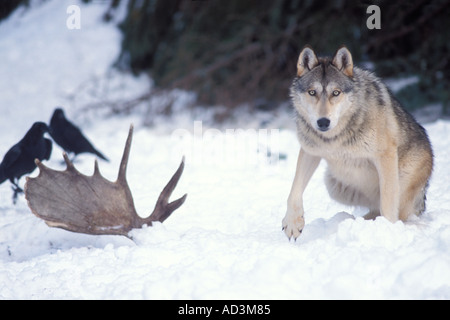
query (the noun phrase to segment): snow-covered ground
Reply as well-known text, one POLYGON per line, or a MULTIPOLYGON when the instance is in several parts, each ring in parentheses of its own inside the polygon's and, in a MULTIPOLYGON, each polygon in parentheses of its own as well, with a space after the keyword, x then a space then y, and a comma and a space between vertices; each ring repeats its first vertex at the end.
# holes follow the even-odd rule
MULTIPOLYGON (((450 123, 441 121, 426 125, 435 150, 435 167, 428 194, 427 211, 420 217, 406 223, 398 222, 393 224, 382 218, 367 222, 361 218, 362 210, 342 206, 330 200, 322 183, 323 163, 309 185, 305 196, 306 226, 299 240, 289 242, 281 229, 299 147, 289 113, 257 114, 254 118, 216 129, 200 111, 183 109, 183 101, 190 101, 190 94, 176 92, 179 114, 165 123, 159 120, 153 128, 143 127, 145 111, 137 111, 126 117, 106 117, 96 111, 80 113, 82 106, 104 99, 134 97, 152 84, 144 77, 134 78, 108 69, 119 53, 120 35, 114 23, 105 24, 100 20, 106 8, 102 2, 79 6, 81 10, 81 30, 66 28, 67 8, 76 0, 33 2, 32 10, 18 10, 7 20, 0 23, 0 108, 1 156, 21 138, 34 121, 48 121, 55 106, 64 106, 68 117, 81 126, 95 145, 111 159, 110 163, 100 162, 100 170, 107 179, 115 179, 129 125, 133 122, 136 126, 128 170, 128 178, 138 212, 144 216, 151 212, 160 191, 176 169, 182 156, 186 156, 185 171, 173 195, 174 199, 188 192, 186 203, 162 224, 132 231, 133 240, 119 236, 92 236, 51 228, 31 213, 23 196, 14 207, 11 200, 12 193, 8 181, 0 185, 0 299, 355 299, 450 299, 450 123)), ((94 156, 82 155, 74 165, 88 175, 93 172, 94 156)), ((63 169, 60 147, 55 145, 48 166, 63 169)), ((121 19, 122 7, 115 19, 121 19)))

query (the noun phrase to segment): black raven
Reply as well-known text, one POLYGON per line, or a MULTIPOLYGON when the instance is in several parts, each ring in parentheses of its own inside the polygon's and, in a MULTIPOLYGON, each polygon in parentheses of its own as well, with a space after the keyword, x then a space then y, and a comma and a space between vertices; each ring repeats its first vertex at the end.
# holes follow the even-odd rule
POLYGON ((48 126, 42 122, 35 122, 22 139, 7 151, 0 165, 0 184, 9 179, 13 185, 14 194, 13 197, 13 202, 16 203, 17 194, 24 191, 18 186, 18 180, 24 175, 33 172, 36 167, 35 159, 44 160, 48 160, 50 157, 52 149, 52 140, 44 138, 44 133, 48 131, 48 126))
POLYGON ((68 153, 74 153, 75 156, 81 153, 85 152, 94 154, 106 161, 109 161, 104 155, 97 150, 92 145, 83 134, 79 128, 72 123, 66 118, 62 109, 57 107, 54 112, 50 121, 49 132, 55 142, 68 153))

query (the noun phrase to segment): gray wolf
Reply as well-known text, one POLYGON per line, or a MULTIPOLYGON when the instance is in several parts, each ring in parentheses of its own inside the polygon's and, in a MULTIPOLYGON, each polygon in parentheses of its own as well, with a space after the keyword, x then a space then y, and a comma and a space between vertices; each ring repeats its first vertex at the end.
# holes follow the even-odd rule
POLYGON ((407 220, 410 215, 419 214, 425 210, 425 196, 433 166, 433 154, 431 145, 425 130, 399 103, 379 78, 372 73, 354 66, 351 52, 345 47, 341 47, 332 58, 318 58, 311 47, 307 46, 300 53, 297 65, 297 74, 290 89, 290 93, 296 116, 297 132, 301 146, 298 158, 295 176, 287 203, 287 212, 282 222, 283 229, 289 239, 300 235, 304 226, 303 192, 322 158, 327 164, 325 183, 330 197, 346 205, 366 207, 369 213, 364 217, 371 220, 380 215, 392 222, 407 220))

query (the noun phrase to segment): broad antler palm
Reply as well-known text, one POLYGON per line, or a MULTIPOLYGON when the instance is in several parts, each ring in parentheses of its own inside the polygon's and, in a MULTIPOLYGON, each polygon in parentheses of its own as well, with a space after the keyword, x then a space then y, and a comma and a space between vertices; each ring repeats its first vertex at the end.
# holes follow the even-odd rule
POLYGON ((153 221, 163 222, 178 208, 185 202, 186 195, 170 203, 168 201, 180 178, 184 168, 184 157, 179 167, 161 193, 151 215, 146 218, 139 217, 135 209, 133 198, 126 180, 126 171, 130 150, 133 130, 131 125, 120 166, 117 180, 113 182, 101 177, 96 160, 93 176, 87 176, 79 172, 64 152, 63 156, 67 166, 66 171, 57 171, 49 168, 36 159, 36 163, 40 171, 36 178, 28 178, 25 187, 25 196, 32 212, 37 216, 45 221, 49 226, 62 228, 70 231, 97 235, 104 234, 123 235, 127 236, 131 229, 140 228, 144 225, 151 225, 153 221))

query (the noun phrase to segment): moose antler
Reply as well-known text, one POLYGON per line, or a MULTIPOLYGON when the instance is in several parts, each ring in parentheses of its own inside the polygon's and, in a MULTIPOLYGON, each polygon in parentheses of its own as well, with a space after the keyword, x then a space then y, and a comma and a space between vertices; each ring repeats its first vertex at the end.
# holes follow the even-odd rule
POLYGON ((27 178, 25 186, 25 196, 32 212, 37 216, 45 221, 49 226, 62 228, 70 231, 97 235, 104 234, 123 235, 127 236, 130 229, 139 228, 146 224, 150 226, 154 220, 162 222, 184 203, 187 194, 169 204, 168 200, 180 178, 184 168, 184 157, 179 167, 159 196, 153 212, 148 218, 140 218, 136 212, 132 195, 126 180, 126 171, 130 151, 133 129, 131 125, 120 166, 117 181, 111 182, 100 175, 97 161, 95 161, 94 172, 92 176, 86 176, 79 172, 68 158, 67 154, 62 153, 67 166, 66 171, 58 171, 48 168, 37 159, 35 161, 40 171, 36 178, 27 178))

